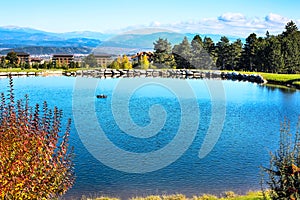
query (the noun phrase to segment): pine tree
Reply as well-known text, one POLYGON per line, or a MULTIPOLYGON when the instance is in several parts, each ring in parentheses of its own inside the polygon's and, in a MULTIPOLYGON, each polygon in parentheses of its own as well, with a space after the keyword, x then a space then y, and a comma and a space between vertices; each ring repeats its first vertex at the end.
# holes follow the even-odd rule
POLYGON ((251 33, 246 39, 246 43, 244 46, 244 48, 242 56, 242 62, 244 66, 244 69, 248 71, 253 71, 255 68, 255 62, 257 50, 257 37, 255 33, 251 33))
POLYGON ((289 35, 298 31, 298 29, 296 25, 293 21, 290 21, 290 23, 289 21, 285 27, 286 30, 283 32, 283 36, 285 36, 285 37, 289 35))
POLYGON ((9 61, 10 68, 11 67, 16 67, 19 59, 18 58, 17 54, 13 51, 9 52, 5 58, 5 59, 9 61))
POLYGON ((265 51, 266 61, 265 65, 266 65, 265 71, 267 72, 274 73, 282 72, 283 70, 284 62, 282 54, 281 45, 282 45, 278 37, 274 36, 269 36, 266 40, 266 44, 265 51))
POLYGON ((189 42, 186 36, 183 40, 179 45, 175 45, 172 52, 174 52, 173 53, 177 67, 178 68, 186 68, 188 69, 192 67, 192 59, 191 61, 192 56, 191 47, 189 42))
POLYGON ((176 65, 174 57, 172 53, 172 47, 171 43, 169 43, 167 39, 165 39, 159 38, 156 42, 152 43, 154 44, 154 66, 158 67, 159 68, 176 68, 176 65))
POLYGON ((214 67, 216 62, 217 62, 217 55, 215 43, 213 41, 210 37, 205 37, 203 41, 203 47, 206 51, 210 57, 210 59, 205 59, 206 63, 205 62, 205 67, 206 69, 210 69, 214 67))
POLYGON ((239 39, 237 39, 237 40, 229 45, 229 50, 228 57, 229 55, 228 62, 229 66, 227 66, 227 69, 234 70, 234 69, 237 70, 239 69, 240 61, 242 53, 242 49, 243 45, 241 40, 239 39))
POLYGON ((207 60, 209 60, 210 59, 208 54, 203 47, 203 43, 202 38, 198 35, 196 35, 193 39, 191 43, 192 62, 193 67, 197 68, 204 69, 207 67, 207 60))
POLYGON ((230 62, 229 64, 230 58, 230 46, 229 39, 227 37, 223 36, 222 38, 221 36, 220 42, 218 42, 216 46, 217 48, 217 55, 218 53, 217 63, 216 63, 218 68, 222 70, 229 68, 230 68, 230 62))

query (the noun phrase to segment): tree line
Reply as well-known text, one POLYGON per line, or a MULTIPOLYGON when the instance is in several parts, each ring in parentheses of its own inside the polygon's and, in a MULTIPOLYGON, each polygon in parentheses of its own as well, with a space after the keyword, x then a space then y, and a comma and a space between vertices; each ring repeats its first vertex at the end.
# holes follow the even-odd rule
POLYGON ((270 35, 267 30, 265 37, 258 37, 255 33, 249 34, 244 45, 240 39, 238 39, 232 43, 226 36, 221 37, 220 41, 216 43, 209 37, 204 37, 203 39, 198 35, 194 36, 193 40, 189 42, 186 36, 180 44, 172 46, 170 42, 166 39, 159 38, 154 44, 154 65, 160 68, 178 68, 176 69, 188 68, 230 70, 251 71, 255 71, 275 73, 300 73, 300 33, 296 25, 292 20, 286 24, 285 29, 280 35, 270 35))

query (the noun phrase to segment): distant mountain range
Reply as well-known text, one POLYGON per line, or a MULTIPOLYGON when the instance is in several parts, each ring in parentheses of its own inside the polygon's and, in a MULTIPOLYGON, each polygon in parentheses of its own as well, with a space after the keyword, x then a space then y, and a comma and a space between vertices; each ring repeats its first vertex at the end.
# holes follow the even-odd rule
MULTIPOLYGON (((138 33, 130 32, 123 34, 117 35, 86 31, 79 32, 53 33, 29 28, 15 27, 10 26, 8 27, 0 27, 0 54, 5 54, 12 49, 16 51, 24 51, 31 54, 47 54, 62 53, 85 54, 90 53, 95 49, 100 53, 113 53, 118 54, 138 51, 142 49, 153 49, 153 43, 159 38, 166 38, 173 44, 179 44, 185 35, 191 41, 195 34, 191 33, 182 34, 178 33, 155 30, 154 32, 149 31, 144 33, 138 33)), ((204 38, 206 36, 212 38, 214 42, 218 42, 222 35, 204 34, 199 35, 204 38)), ((234 37, 228 36, 230 41, 235 41, 239 37, 234 37)), ((243 42, 245 40, 241 38, 243 42)))

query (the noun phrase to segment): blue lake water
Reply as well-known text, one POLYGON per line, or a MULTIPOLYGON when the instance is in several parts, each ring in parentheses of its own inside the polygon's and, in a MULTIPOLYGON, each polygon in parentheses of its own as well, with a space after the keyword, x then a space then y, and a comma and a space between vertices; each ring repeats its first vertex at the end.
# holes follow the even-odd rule
MULTIPOLYGON (((120 79, 98 79, 86 78, 87 83, 98 81, 94 91, 89 92, 84 87, 79 89, 75 87, 78 82, 78 78, 70 77, 26 77, 28 78, 14 78, 16 97, 21 98, 28 93, 31 105, 47 101, 50 107, 57 106, 64 110, 64 124, 69 117, 73 120, 70 142, 75 148, 76 157, 75 162, 76 182, 73 188, 65 195, 65 199, 75 199, 83 196, 96 196, 107 195, 125 199, 130 197, 154 194, 167 194, 182 193, 190 196, 205 193, 219 194, 225 191, 232 190, 239 193, 260 189, 260 165, 268 166, 269 158, 269 152, 277 148, 278 144, 280 124, 286 115, 291 121, 293 131, 300 113, 300 91, 286 90, 258 85, 246 82, 241 82, 214 80, 182 80, 164 79, 162 84, 161 79, 150 79, 151 84, 145 84, 132 91, 126 91, 123 84, 130 86, 131 79, 124 80, 120 79), (87 133, 85 137, 96 137, 97 131, 92 124, 96 123, 106 135, 107 139, 123 151, 145 154, 157 151, 168 146, 173 141, 178 139, 176 135, 184 123, 191 122, 199 118, 198 124, 186 124, 182 132, 187 135, 186 141, 191 138, 190 132, 197 128, 194 137, 186 150, 179 155, 178 159, 168 165, 160 167, 161 164, 167 162, 169 155, 157 156, 162 161, 156 163, 158 170, 142 173, 132 173, 116 169, 129 167, 133 163, 126 163, 126 159, 120 163, 117 156, 108 149, 97 153, 108 156, 107 159, 117 159, 111 162, 115 167, 110 167, 97 160, 87 149, 81 139, 83 133, 79 133, 74 122, 74 112, 81 115, 77 119, 87 123, 87 133), (221 113, 212 113, 212 106, 225 105, 226 109, 222 130, 215 146, 205 158, 199 158, 199 151, 210 127, 213 130, 221 125, 211 122, 212 115, 221 113), (149 133, 140 130, 141 134, 153 134, 141 138, 126 134, 135 126, 143 130, 149 126, 149 133), (218 98, 217 94, 212 101, 212 94, 216 88, 209 90, 209 85, 222 85, 225 96, 218 98), (122 110, 121 105, 128 109, 131 121, 126 128, 128 117, 122 110), (96 99, 95 94, 108 94, 108 99, 96 99), (94 112, 98 122, 92 121, 90 109, 94 112), (193 94, 188 93, 182 85, 189 85, 193 94), (151 127, 151 120, 161 126, 157 131, 155 126, 151 127), (180 95, 173 90, 173 83, 177 90, 184 90, 180 95), (191 109, 188 114, 182 111, 182 104, 184 109, 191 109), (80 90, 79 96, 74 97, 75 90, 80 90), (74 101, 79 102, 80 107, 74 106, 74 101), (197 110, 199 108, 199 115, 194 116, 197 110), (182 123, 181 118, 185 117, 186 121, 182 123), (170 83, 167 88, 163 83, 170 83), (129 100, 125 98, 130 93, 129 100), (152 108, 158 105, 158 109, 152 108)), ((8 79, 0 79, 1 92, 7 91, 8 79)), ((182 146, 187 145, 182 137, 182 146)), ((150 163, 146 155, 144 162, 150 163)), ((145 164, 144 171, 150 167, 145 164)), ((138 166, 137 171, 142 167, 138 166)))

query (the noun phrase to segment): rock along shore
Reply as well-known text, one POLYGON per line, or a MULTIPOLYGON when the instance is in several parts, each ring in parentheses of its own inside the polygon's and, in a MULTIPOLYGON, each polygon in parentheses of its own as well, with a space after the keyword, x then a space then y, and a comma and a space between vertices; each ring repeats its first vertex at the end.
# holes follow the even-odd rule
POLYGON ((103 69, 97 70, 80 70, 76 72, 72 73, 66 73, 63 75, 70 76, 90 77, 101 78, 107 78, 111 77, 114 78, 129 77, 127 78, 134 77, 156 77, 169 78, 192 79, 223 79, 234 80, 254 82, 254 83, 263 84, 268 83, 261 75, 253 74, 245 74, 234 72, 209 71, 205 71, 193 69, 171 69, 165 70, 155 69, 141 70, 137 69, 131 70, 125 70, 103 69))
POLYGON ((44 71, 42 72, 0 72, 0 77, 8 77, 9 75, 14 76, 22 77, 35 76, 56 76, 63 75, 63 71, 44 71))
POLYGON ((260 84, 264 84, 268 82, 260 75, 254 74, 244 74, 236 72, 207 71, 205 71, 194 69, 166 69, 168 70, 154 69, 142 70, 138 69, 128 70, 103 69, 102 69, 97 70, 79 70, 75 72, 52 71, 34 72, 0 72, 0 77, 15 76, 23 77, 24 76, 59 76, 63 75, 68 76, 89 77, 102 78, 112 78, 149 77, 175 78, 186 79, 225 79, 232 80, 247 81, 260 84))

